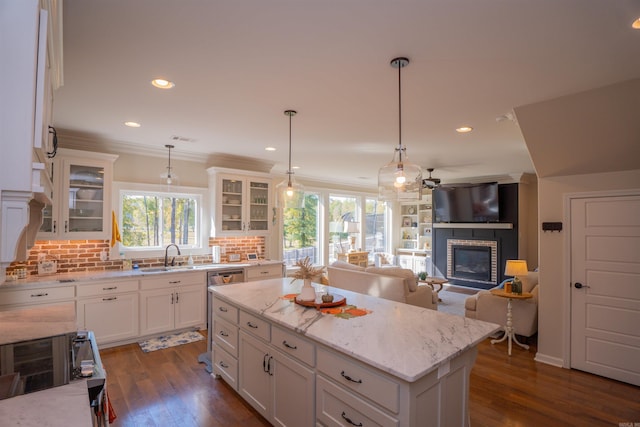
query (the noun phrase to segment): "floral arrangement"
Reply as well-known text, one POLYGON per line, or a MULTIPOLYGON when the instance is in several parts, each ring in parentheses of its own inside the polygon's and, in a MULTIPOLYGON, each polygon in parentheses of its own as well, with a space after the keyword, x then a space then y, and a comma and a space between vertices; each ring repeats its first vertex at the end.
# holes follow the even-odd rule
POLYGON ((297 279, 311 279, 318 276, 322 274, 323 270, 323 267, 314 267, 309 257, 306 257, 302 260, 298 260, 295 265, 299 268, 292 275, 294 281, 297 279))

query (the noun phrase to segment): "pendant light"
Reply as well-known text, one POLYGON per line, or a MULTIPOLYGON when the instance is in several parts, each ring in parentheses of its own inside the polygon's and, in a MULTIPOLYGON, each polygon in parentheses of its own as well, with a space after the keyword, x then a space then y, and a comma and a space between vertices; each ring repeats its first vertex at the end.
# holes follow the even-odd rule
POLYGON ((289 208, 304 208, 304 189, 302 185, 295 182, 293 177, 294 173, 292 167, 291 161, 292 145, 291 139, 292 117, 298 113, 293 110, 287 110, 283 113, 289 117, 289 159, 287 174, 287 178, 276 186, 277 195, 276 200, 276 207, 289 208))
POLYGON ((172 173, 171 160, 171 151, 174 147, 174 145, 173 145, 168 144, 164 147, 168 149, 168 165, 166 168, 167 172, 162 174, 161 173, 161 177, 167 185, 170 185, 176 183, 177 176, 176 176, 172 173))
POLYGON ((402 144, 402 136, 401 69, 405 67, 409 64, 409 60, 404 57, 393 58, 390 64, 394 68, 398 68, 398 111, 399 117, 398 140, 398 145, 395 149, 394 156, 391 162, 380 168, 378 175, 379 199, 387 201, 404 201, 419 200, 422 195, 422 169, 417 165, 408 161, 406 153, 406 148, 402 144))

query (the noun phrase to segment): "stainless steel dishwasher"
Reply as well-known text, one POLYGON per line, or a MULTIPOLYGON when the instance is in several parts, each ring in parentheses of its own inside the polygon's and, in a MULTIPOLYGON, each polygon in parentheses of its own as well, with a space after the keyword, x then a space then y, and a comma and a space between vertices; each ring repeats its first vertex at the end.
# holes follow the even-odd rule
MULTIPOLYGON (((219 286, 242 282, 245 282, 244 273, 244 269, 240 267, 230 267, 232 266, 208 271, 206 286, 219 286)), ((206 370, 211 373, 212 371, 212 346, 211 325, 213 325, 213 320, 211 294, 207 291, 207 352, 200 355, 199 354, 198 361, 206 364, 206 370)))

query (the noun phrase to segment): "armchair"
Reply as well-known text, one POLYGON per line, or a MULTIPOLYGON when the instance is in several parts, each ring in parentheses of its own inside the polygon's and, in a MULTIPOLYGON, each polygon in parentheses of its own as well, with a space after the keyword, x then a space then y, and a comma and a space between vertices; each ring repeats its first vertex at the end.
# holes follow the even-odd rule
POLYGON ((374 252, 374 267, 395 267, 395 256, 392 254, 384 252, 374 252))
MULTIPOLYGON (((532 298, 524 300, 512 300, 513 325, 515 334, 526 337, 530 337, 536 333, 538 328, 538 271, 534 272, 529 272, 528 275, 519 277, 522 283, 523 291, 533 294, 532 298)), ((465 316, 467 317, 499 324, 504 325, 506 321, 507 305, 508 299, 493 295, 487 290, 483 290, 465 300, 465 316)))

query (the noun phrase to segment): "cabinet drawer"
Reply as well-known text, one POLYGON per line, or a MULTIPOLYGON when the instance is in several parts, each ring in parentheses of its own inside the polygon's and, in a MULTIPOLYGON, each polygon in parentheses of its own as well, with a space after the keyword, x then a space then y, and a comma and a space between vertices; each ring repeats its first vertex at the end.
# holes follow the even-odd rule
POLYGON ((223 378, 234 390, 238 391, 238 363, 236 359, 221 349, 213 348, 213 373, 223 378))
POLYGON ((240 311, 239 316, 239 324, 242 329, 268 342, 270 341, 271 334, 270 329, 269 323, 263 320, 244 311, 240 311))
POLYGON ((330 382, 321 376, 318 376, 316 383, 316 415, 317 419, 322 425, 331 426, 342 426, 347 425, 368 426, 395 427, 399 426, 399 421, 391 417, 375 407, 369 404, 330 382))
POLYGON ((258 280, 262 279, 283 277, 283 268, 282 264, 275 264, 273 265, 266 265, 246 268, 246 281, 258 280))
POLYGON ((224 320, 217 316, 214 316, 213 325, 211 331, 214 343, 225 350, 234 357, 238 357, 238 328, 236 324, 232 324, 224 320))
POLYGON ((184 286, 196 284, 202 284, 204 287, 206 283, 206 276, 204 272, 198 271, 199 272, 163 273, 141 278, 140 283, 142 290, 154 289, 170 287, 184 286))
POLYGON ((128 280, 124 281, 118 281, 89 284, 77 284, 77 296, 82 297, 99 296, 117 293, 134 292, 138 290, 138 280, 128 280))
POLYGON ((272 345, 287 354, 313 367, 315 364, 315 345, 312 343, 302 338, 297 333, 286 331, 277 327, 272 327, 272 337, 271 341, 272 345))
POLYGON ((395 413, 399 412, 399 384, 378 373, 357 364, 341 356, 323 349, 318 349, 318 357, 317 364, 318 370, 341 385, 353 390, 370 399, 374 402, 395 413))
POLYGON ((238 324, 238 314, 239 310, 234 306, 218 298, 213 297, 213 315, 224 319, 234 324, 238 324))
POLYGON ((73 300, 75 296, 75 286, 66 286, 64 287, 52 287, 28 289, 14 290, 3 292, 0 299, 0 304, 4 305, 19 304, 32 304, 45 303, 53 301, 68 300, 73 300))

